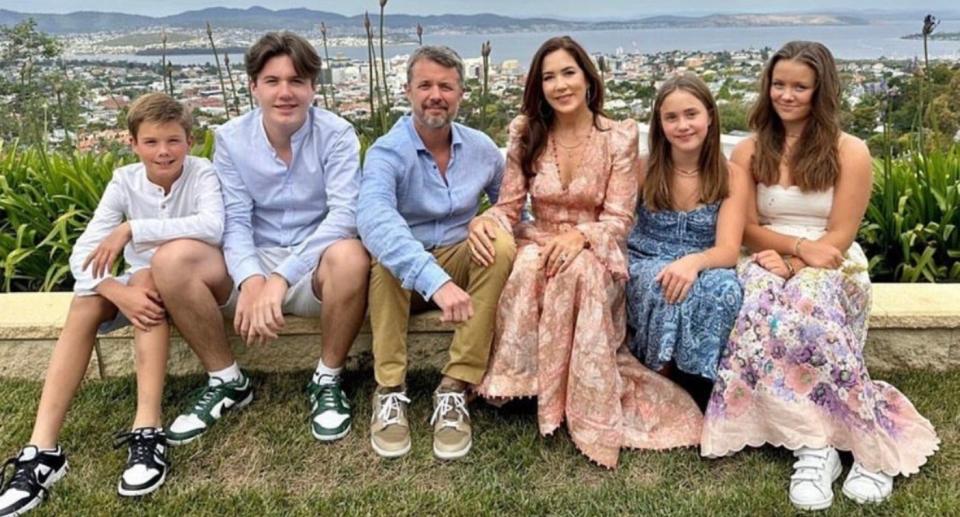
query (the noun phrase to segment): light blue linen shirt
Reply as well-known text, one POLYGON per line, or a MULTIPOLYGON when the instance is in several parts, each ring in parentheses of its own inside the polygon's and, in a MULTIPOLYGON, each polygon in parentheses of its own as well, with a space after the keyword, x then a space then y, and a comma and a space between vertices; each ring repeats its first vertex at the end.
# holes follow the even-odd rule
POLYGON ((356 237, 356 205, 359 188, 359 142, 353 127, 349 122, 327 111, 312 106, 305 122, 291 137, 292 158, 289 166, 280 158, 267 138, 259 108, 223 124, 217 131, 214 165, 221 183, 225 208, 224 253, 228 271, 237 286, 253 275, 280 274, 291 286, 314 270, 326 248, 338 240, 356 237), (266 271, 257 256, 256 249, 262 247, 283 247, 292 249, 291 255, 271 271, 266 271))
POLYGON ((438 247, 448 246, 467 239, 469 221, 475 216, 479 207, 481 193, 485 192, 493 204, 497 200, 504 167, 504 158, 495 144, 486 134, 456 123, 452 124, 451 151, 445 179, 441 174, 434 159, 415 130, 413 119, 409 115, 402 118, 367 151, 363 169, 357 218, 360 235, 371 255, 398 278, 405 289, 414 289, 428 300, 450 277, 440 266, 430 251, 438 247))

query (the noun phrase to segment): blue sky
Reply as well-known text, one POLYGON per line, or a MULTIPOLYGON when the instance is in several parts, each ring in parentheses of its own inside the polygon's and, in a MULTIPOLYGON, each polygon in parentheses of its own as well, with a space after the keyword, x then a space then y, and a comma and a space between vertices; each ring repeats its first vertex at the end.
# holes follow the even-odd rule
MULTIPOLYGON (((584 0, 389 0, 387 7, 389 13, 430 14, 491 12, 511 16, 545 16, 580 19, 603 17, 639 17, 657 14, 704 14, 716 12, 788 12, 838 9, 853 10, 862 8, 864 0, 842 0, 838 1, 730 0, 719 3, 712 1, 681 1, 670 3, 646 0, 603 0, 591 2, 588 10, 584 10, 584 0)), ((214 6, 237 7, 243 8, 256 5, 277 9, 295 7, 306 7, 349 15, 360 14, 365 10, 375 11, 379 9, 378 0, 273 0, 269 1, 229 0, 212 1, 206 0, 125 0, 121 3, 111 0, 1 0, 0 8, 23 12, 65 13, 82 10, 113 11, 150 15, 165 15, 214 6)), ((958 12, 956 0, 923 0, 915 4, 907 4, 911 11, 927 10, 936 15, 938 10, 958 12)), ((903 0, 875 0, 868 3, 871 9, 904 9, 903 0)))

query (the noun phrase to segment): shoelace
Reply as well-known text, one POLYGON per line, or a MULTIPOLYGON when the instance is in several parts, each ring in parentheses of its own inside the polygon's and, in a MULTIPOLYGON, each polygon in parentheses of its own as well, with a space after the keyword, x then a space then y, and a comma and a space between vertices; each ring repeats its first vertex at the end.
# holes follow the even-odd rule
POLYGON ((400 422, 401 408, 400 403, 404 403, 408 404, 412 401, 402 392, 394 392, 383 395, 378 395, 381 406, 377 416, 377 420, 382 422, 384 426, 400 422))
POLYGON ((460 417, 465 415, 469 415, 466 405, 465 396, 463 392, 445 392, 437 394, 438 400, 437 405, 430 420, 431 425, 435 424, 437 420, 443 418, 443 426, 454 426, 459 422, 459 418, 453 419, 447 417, 448 413, 452 411, 456 411, 460 417))
POLYGON ((822 477, 822 473, 826 468, 828 453, 827 451, 802 450, 797 452, 798 461, 793 464, 795 471, 791 477, 791 480, 816 482, 822 477))
POLYGON ((36 476, 36 468, 40 462, 38 458, 28 461, 19 462, 19 457, 14 457, 8 459, 0 470, 0 495, 7 490, 13 488, 27 492, 32 492, 34 487, 38 488, 43 492, 47 491, 45 487, 41 484, 36 476), (5 485, 5 475, 9 466, 13 466, 14 471, 13 475, 5 485))
MULTIPOLYGON (((165 436, 159 432, 155 432, 145 433, 138 430, 127 432, 122 432, 115 435, 114 448, 119 448, 127 444, 131 444, 128 464, 146 464, 151 465, 155 463, 154 457, 156 451, 157 445, 165 440, 165 436)), ((163 456, 163 454, 157 453, 156 456, 163 456)))
POLYGON ((315 383, 308 386, 308 391, 314 403, 318 405, 327 407, 334 406, 339 406, 343 405, 343 390, 335 389, 339 384, 339 378, 334 378, 321 384, 315 383))
POLYGON ((199 392, 195 392, 197 397, 199 397, 193 408, 194 412, 205 413, 210 410, 210 406, 214 403, 216 396, 225 383, 222 383, 214 386, 207 385, 200 389, 199 392))

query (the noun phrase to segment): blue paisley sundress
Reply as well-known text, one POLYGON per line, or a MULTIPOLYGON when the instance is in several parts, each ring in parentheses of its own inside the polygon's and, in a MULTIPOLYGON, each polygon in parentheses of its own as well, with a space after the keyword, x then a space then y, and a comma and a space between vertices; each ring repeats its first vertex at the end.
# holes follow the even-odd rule
POLYGON ((628 239, 629 265, 629 279, 627 287, 628 326, 632 330, 628 345, 634 355, 652 369, 658 370, 671 361, 682 371, 712 380, 716 377, 719 358, 735 320, 741 304, 742 290, 733 269, 710 269, 702 271, 685 299, 677 304, 668 304, 654 278, 665 266, 686 255, 702 251, 714 246, 719 203, 706 204, 691 211, 649 211, 641 200, 637 206, 636 223, 628 239))

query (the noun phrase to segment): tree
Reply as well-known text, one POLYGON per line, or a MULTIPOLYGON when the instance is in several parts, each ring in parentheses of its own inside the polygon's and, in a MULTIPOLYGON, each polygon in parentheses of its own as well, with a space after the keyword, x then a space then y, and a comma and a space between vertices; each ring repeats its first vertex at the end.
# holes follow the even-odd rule
POLYGON ((7 141, 17 140, 26 145, 46 142, 50 133, 56 128, 63 129, 68 139, 71 132, 75 131, 80 122, 81 102, 84 90, 82 83, 70 78, 61 59, 62 45, 54 38, 37 30, 34 19, 27 19, 12 27, 0 26, 0 105, 7 116, 0 118, 0 139, 7 141))

